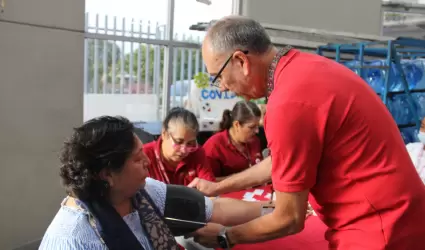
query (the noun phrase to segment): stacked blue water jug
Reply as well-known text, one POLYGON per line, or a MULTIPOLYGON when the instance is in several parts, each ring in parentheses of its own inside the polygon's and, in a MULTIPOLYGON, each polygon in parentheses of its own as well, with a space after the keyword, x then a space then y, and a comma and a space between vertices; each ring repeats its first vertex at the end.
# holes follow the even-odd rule
MULTIPOLYGON (((415 91, 411 94, 413 101, 413 105, 416 111, 412 112, 409 105, 409 99, 405 93, 400 94, 404 89, 402 76, 393 63, 391 68, 392 76, 390 79, 388 93, 397 92, 399 94, 389 95, 387 106, 398 125, 414 124, 417 119, 423 119, 425 116, 425 59, 416 59, 414 60, 402 60, 401 63, 408 85, 409 89, 415 91)), ((389 70, 377 68, 363 68, 363 77, 368 84, 379 94, 383 94, 385 90, 386 75, 389 70)), ((406 144, 412 142, 418 141, 417 136, 418 131, 416 127, 412 126, 413 127, 402 128, 401 131, 402 136, 406 144)), ((343 63, 359 75, 359 61, 355 60, 353 61, 343 63)), ((386 66, 386 60, 374 60, 363 63, 364 65, 371 66, 386 66)))

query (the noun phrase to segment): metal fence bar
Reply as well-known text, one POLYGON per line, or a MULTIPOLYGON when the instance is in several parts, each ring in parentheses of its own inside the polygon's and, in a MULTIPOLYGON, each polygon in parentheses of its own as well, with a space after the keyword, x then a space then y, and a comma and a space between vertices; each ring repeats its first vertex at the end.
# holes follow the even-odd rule
POLYGON ((173 51, 173 70, 172 79, 173 93, 172 99, 173 97, 172 102, 174 106, 176 102, 177 85, 175 84, 177 79, 177 64, 178 50, 174 48, 173 51))
POLYGON ((140 43, 156 45, 165 46, 169 46, 171 45, 175 47, 182 47, 186 48, 199 49, 201 45, 191 42, 176 41, 174 40, 171 41, 158 39, 152 39, 135 37, 121 36, 107 35, 99 33, 86 33, 86 38, 105 40, 116 40, 128 42, 140 43))
POLYGON ((180 85, 180 98, 179 103, 180 101, 180 106, 184 105, 183 104, 183 100, 184 86, 184 74, 185 54, 185 48, 180 48, 180 78, 179 80, 181 84, 180 85))
MULTIPOLYGON (((98 82, 99 84, 98 78, 98 74, 99 64, 97 59, 98 59, 99 44, 99 40, 96 39, 94 42, 94 56, 93 54, 94 62, 94 72, 93 85, 94 93, 97 93, 98 91, 98 82)), ((96 15, 96 27, 100 26, 99 25, 99 15, 96 15)), ((95 31, 98 32, 98 30, 95 31)))
POLYGON ((187 79, 188 91, 186 92, 190 93, 191 91, 191 81, 193 77, 192 61, 193 57, 193 53, 192 49, 188 49, 188 60, 187 75, 187 79))
MULTIPOLYGON (((116 45, 114 40, 114 43, 112 47, 112 67, 111 71, 112 73, 111 86, 112 84, 111 90, 112 94, 115 94, 116 76, 116 45)), ((113 21, 113 25, 114 35, 116 35, 117 25, 117 18, 118 17, 114 16, 113 21)))
MULTIPOLYGON (((155 93, 157 97, 156 99, 157 103, 157 108, 161 102, 160 85, 160 78, 161 70, 160 72, 161 55, 160 46, 158 45, 154 45, 154 79, 153 81, 154 85, 155 93)), ((159 23, 156 23, 156 39, 160 39, 161 35, 161 33, 159 27, 159 23)), ((158 107, 157 112, 157 118, 160 119, 160 110, 158 107)))
MULTIPOLYGON (((133 85, 133 54, 134 49, 133 44, 135 43, 130 43, 130 48, 129 61, 130 59, 129 66, 129 71, 128 94, 132 94, 133 93, 132 89, 133 85)), ((131 34, 134 34, 134 19, 132 19, 131 26, 131 34)))
MULTIPOLYGON (((84 84, 84 93, 88 93, 89 79, 89 44, 88 39, 85 39, 84 44, 84 84)), ((86 13, 85 18, 85 30, 87 33, 88 27, 88 13, 86 13)))
POLYGON ((200 54, 201 54, 199 49, 196 50, 195 59, 195 74, 198 74, 200 69, 200 54))
MULTIPOLYGON (((122 40, 121 46, 122 44, 121 51, 121 59, 120 64, 121 68, 120 75, 120 94, 123 94, 124 90, 125 79, 124 66, 125 56, 124 58, 125 52, 125 41, 122 40)), ((125 18, 122 18, 122 32, 124 35, 125 29, 125 18)))
MULTIPOLYGON (((150 50, 151 48, 149 44, 145 45, 145 92, 146 94, 148 90, 148 86, 150 85, 150 50)), ((148 33, 151 33, 151 23, 149 20, 148 25, 148 33)))
MULTIPOLYGON (((141 44, 138 44, 137 55, 137 89, 136 93, 139 94, 141 86, 140 87, 141 81, 141 48, 142 50, 141 44)), ((138 36, 141 38, 143 34, 143 29, 142 31, 143 25, 142 27, 142 22, 139 22, 139 31, 138 36)), ((147 93, 147 91, 144 92, 147 93)))
MULTIPOLYGON (((102 82, 102 89, 104 94, 106 94, 106 91, 108 79, 107 75, 108 59, 108 48, 109 46, 108 41, 105 40, 103 43, 103 63, 102 82)), ((108 16, 105 16, 105 27, 108 27, 108 16)))

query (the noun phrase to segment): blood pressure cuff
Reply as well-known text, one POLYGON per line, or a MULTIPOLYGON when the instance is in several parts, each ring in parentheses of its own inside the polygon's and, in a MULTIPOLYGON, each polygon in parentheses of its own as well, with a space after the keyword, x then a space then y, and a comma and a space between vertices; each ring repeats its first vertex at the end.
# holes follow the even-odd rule
MULTIPOLYGON (((173 218, 183 220, 199 222, 206 223, 206 217, 205 198, 203 194, 197 190, 193 188, 189 188, 185 186, 175 185, 167 185, 166 198, 165 202, 164 217, 173 218)), ((166 220, 166 222, 174 236, 178 236, 185 235, 193 232, 198 229, 193 227, 194 226, 189 227, 183 224, 179 225, 178 223, 172 223, 166 220)), ((197 227, 201 228, 202 226, 197 227)))

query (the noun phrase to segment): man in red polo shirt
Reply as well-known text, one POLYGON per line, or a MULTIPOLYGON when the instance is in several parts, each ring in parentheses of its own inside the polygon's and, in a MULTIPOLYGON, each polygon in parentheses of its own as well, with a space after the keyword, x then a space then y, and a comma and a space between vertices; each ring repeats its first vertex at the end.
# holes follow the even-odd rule
POLYGON ((198 241, 206 245, 214 246, 217 235, 226 235, 229 245, 264 241, 300 232, 304 226, 304 220, 308 199, 318 215, 329 228, 326 234, 330 249, 354 250, 361 249, 376 250, 387 249, 396 250, 401 249, 418 250, 424 248, 425 230, 425 189, 410 159, 397 127, 388 110, 379 98, 363 80, 344 66, 320 56, 306 53, 287 47, 280 51, 273 47, 265 30, 258 22, 244 17, 226 17, 214 24, 207 33, 202 52, 208 71, 222 90, 228 89, 248 99, 269 96, 265 121, 266 134, 271 152, 272 172, 271 176, 276 194, 276 206, 274 212, 247 223, 224 230, 214 225, 200 231, 198 241))

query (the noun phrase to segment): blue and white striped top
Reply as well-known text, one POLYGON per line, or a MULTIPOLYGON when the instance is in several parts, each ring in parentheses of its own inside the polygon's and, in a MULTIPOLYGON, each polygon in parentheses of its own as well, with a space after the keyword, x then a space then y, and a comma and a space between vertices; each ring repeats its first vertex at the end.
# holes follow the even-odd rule
MULTIPOLYGON (((95 231, 95 229, 90 225, 87 211, 75 208, 64 206, 62 202, 62 205, 46 232, 39 248, 41 250, 104 250, 109 249, 102 242, 95 231)), ((146 178, 146 182, 145 189, 163 215, 165 207, 166 189, 166 184, 150 178, 146 178)), ((146 250, 154 250, 149 241, 141 225, 137 211, 127 215, 123 218, 144 248, 146 250)), ((209 198, 205 197, 206 209, 206 218, 208 222, 211 218, 213 207, 213 203, 209 198)))

